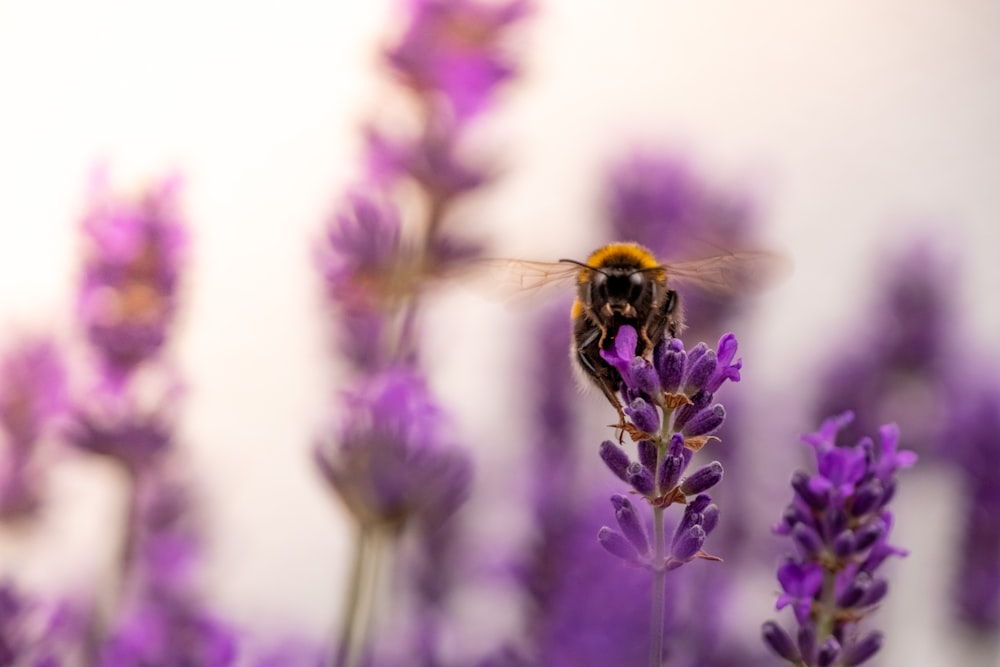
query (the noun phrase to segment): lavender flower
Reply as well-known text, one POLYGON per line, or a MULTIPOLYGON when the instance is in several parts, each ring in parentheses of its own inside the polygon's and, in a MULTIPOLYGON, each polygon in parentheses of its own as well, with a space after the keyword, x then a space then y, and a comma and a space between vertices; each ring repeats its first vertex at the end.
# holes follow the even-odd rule
POLYGON ((409 0, 410 17, 401 38, 386 54, 387 61, 405 85, 418 95, 446 102, 457 119, 461 121, 476 115, 489 105, 495 90, 500 84, 515 75, 517 68, 514 60, 504 47, 502 38, 508 27, 527 13, 529 3, 519 0, 490 4, 466 0, 409 0))
POLYGON ((414 138, 388 135, 385 131, 370 127, 366 135, 368 177, 376 184, 383 187, 394 185, 405 177, 411 179, 423 190, 428 193, 436 204, 450 200, 472 191, 486 184, 491 176, 485 165, 471 162, 460 149, 463 128, 446 119, 430 118, 423 134, 414 138))
POLYGON ((727 380, 739 381, 742 361, 735 359, 737 341, 731 333, 719 340, 718 353, 701 344, 687 351, 680 339, 661 340, 653 350, 652 361, 636 356, 638 337, 632 326, 622 326, 617 332, 612 350, 601 350, 602 358, 615 368, 621 376, 624 413, 632 420, 623 427, 637 443, 638 460, 632 461, 612 440, 601 444, 601 456, 613 473, 628 484, 653 507, 653 533, 651 539, 635 507, 620 494, 611 498, 620 532, 604 526, 597 538, 606 550, 629 563, 653 570, 649 666, 659 666, 663 658, 665 572, 678 568, 696 558, 720 560, 703 549, 707 537, 718 524, 719 510, 706 492, 722 480, 723 466, 716 460, 685 475, 694 452, 701 449, 724 420, 724 409, 713 401, 713 395, 727 380), (673 504, 686 505, 668 544, 664 534, 664 509, 673 504))
POLYGON ((197 594, 195 584, 201 546, 191 489, 180 480, 172 478, 162 465, 144 470, 135 480, 132 499, 133 531, 129 578, 115 623, 100 647, 99 666, 104 667, 138 667, 151 664, 196 664, 208 667, 225 667, 235 662, 237 642, 234 629, 210 612, 197 594))
MULTIPOLYGON (((707 249, 740 250, 753 245, 754 237, 760 226, 751 200, 746 194, 726 191, 712 183, 696 169, 693 161, 677 151, 644 149, 635 151, 613 163, 609 169, 605 197, 606 214, 611 224, 611 238, 632 240, 648 248, 659 257, 671 259, 688 258, 705 255, 707 249)), ((693 316, 688 318, 698 336, 718 335, 723 322, 736 313, 743 302, 735 298, 709 294, 693 285, 684 295, 685 311, 693 316)))
MULTIPOLYGON (((381 535, 397 540, 406 528, 415 524, 424 536, 428 553, 448 542, 436 543, 432 538, 441 536, 436 529, 457 510, 464 500, 470 486, 471 466, 465 454, 444 440, 444 419, 420 375, 410 368, 397 367, 360 381, 360 387, 346 397, 347 413, 336 443, 324 443, 315 450, 316 462, 326 481, 341 499, 360 527, 352 583, 347 601, 343 627, 337 640, 333 662, 336 666, 357 664, 369 650, 366 626, 359 627, 358 609, 363 607, 363 599, 375 595, 372 586, 363 591, 359 583, 378 575, 365 575, 365 568, 373 567, 373 560, 364 555, 384 544, 381 535)), ((432 597, 438 600, 444 595, 440 578, 429 576, 425 567, 418 582, 433 588, 432 597)))
POLYGON ((421 621, 419 644, 411 648, 409 658, 424 665, 437 664, 437 621, 449 587, 448 561, 454 538, 442 524, 463 502, 469 485, 470 467, 467 457, 442 438, 441 416, 419 372, 419 296, 437 279, 453 275, 480 253, 480 247, 447 228, 454 203, 489 180, 486 167, 468 159, 463 149, 471 119, 487 110, 500 84, 514 75, 515 68, 504 47, 508 27, 524 14, 525 3, 483 4, 468 0, 412 0, 400 38, 386 50, 385 62, 415 100, 417 132, 403 136, 374 125, 367 128, 366 181, 331 224, 320 261, 342 349, 360 376, 349 380, 357 389, 346 394, 345 422, 335 441, 316 448, 316 461, 327 482, 340 497, 358 524, 358 540, 341 631, 335 639, 333 664, 355 666, 373 658, 376 645, 368 642, 369 629, 360 612, 372 602, 379 575, 377 559, 367 558, 373 549, 399 549, 404 528, 417 524, 413 535, 422 541, 417 562, 402 563, 415 573, 415 601, 421 621), (415 215, 398 211, 394 197, 404 179, 423 205, 415 215), (403 228, 401 218, 415 221, 416 228, 403 228))
POLYGON ((78 646, 82 643, 84 632, 84 618, 74 606, 65 602, 51 602, 35 598, 18 589, 11 581, 0 581, 0 665, 33 665, 49 667, 58 667, 78 664, 79 656, 78 646))
POLYGON ((109 608, 95 614, 87 663, 110 667, 135 667, 152 664, 196 664, 223 667, 235 660, 234 632, 207 611, 197 594, 194 577, 201 546, 190 499, 191 489, 179 480, 173 459, 178 383, 163 354, 179 304, 178 294, 187 236, 176 202, 177 182, 169 180, 149 189, 136 201, 117 198, 100 188, 83 223, 87 242, 78 313, 97 364, 95 388, 74 407, 67 440, 80 451, 107 457, 121 467, 127 487, 115 592, 109 608))
POLYGON ((178 185, 176 180, 168 180, 148 189, 139 199, 133 201, 115 197, 101 187, 96 190, 89 210, 83 221, 87 244, 78 308, 79 317, 90 343, 110 381, 120 381, 143 361, 156 356, 163 345, 176 313, 180 264, 186 243, 186 235, 176 202, 178 185))
POLYGON ((887 506, 895 492, 897 470, 912 466, 917 457, 911 452, 898 449, 899 432, 894 425, 881 427, 878 447, 867 437, 850 447, 836 444, 837 435, 854 418, 850 412, 825 421, 818 432, 805 435, 802 440, 812 446, 817 460, 817 474, 796 473, 791 481, 795 494, 774 532, 791 538, 797 550, 777 570, 783 593, 778 597, 777 608, 791 607, 799 628, 796 641, 778 624, 770 620, 762 628, 763 640, 776 655, 797 666, 821 667, 858 665, 872 657, 881 647, 882 635, 878 630, 861 635, 856 625, 884 598, 888 588, 886 580, 878 576, 878 569, 888 556, 904 556, 906 552, 888 543, 893 517, 887 506))
POLYGON ((719 355, 702 344, 687 352, 679 339, 664 340, 654 349, 653 362, 635 356, 638 335, 632 327, 624 326, 619 329, 612 352, 602 351, 602 357, 619 371, 623 380, 622 395, 626 402, 625 412, 632 420, 625 428, 638 443, 639 461, 633 461, 614 441, 605 441, 600 448, 601 457, 612 472, 659 511, 674 503, 685 503, 687 512, 674 533, 670 555, 664 561, 655 548, 651 551, 635 510, 624 497, 612 497, 621 534, 605 527, 598 537, 606 549, 628 561, 654 569, 673 569, 696 557, 710 557, 700 549, 708 533, 715 525, 718 510, 705 492, 722 480, 723 466, 716 460, 685 476, 694 452, 701 449, 724 420, 725 412, 721 405, 712 402, 713 393, 727 380, 739 381, 742 360, 735 360, 737 345, 734 335, 728 334, 719 341, 719 355))
POLYGON ((432 522, 446 518, 460 505, 468 489, 471 468, 465 455, 443 441, 444 418, 421 377, 412 370, 398 367, 368 379, 359 389, 347 397, 347 415, 336 446, 324 445, 316 449, 316 460, 327 481, 360 523, 401 527, 414 518, 432 522))
POLYGON ((959 561, 952 576, 953 586, 952 594, 959 618, 969 626, 984 633, 995 632, 1000 625, 1000 526, 996 520, 1000 509, 1000 467, 996 463, 1000 455, 1000 392, 992 374, 989 380, 971 381, 957 390, 953 398, 955 404, 949 429, 953 433, 954 455, 951 460, 957 465, 961 475, 961 487, 964 491, 963 510, 959 513, 961 530, 956 553, 959 561))
POLYGON ((62 362, 54 346, 48 341, 40 339, 25 339, 6 354, 0 362, 0 429, 5 434, 6 456, 0 467, 0 515, 7 518, 30 515, 38 506, 37 473, 32 466, 36 445, 66 411, 65 374, 62 362))
POLYGON ((977 629, 996 629, 1000 624, 1000 534, 992 518, 1000 504, 994 461, 999 452, 995 416, 1000 401, 981 353, 976 355, 973 364, 959 357, 969 346, 957 335, 962 331, 954 308, 958 260, 942 253, 936 238, 924 236, 881 259, 875 284, 880 286, 867 315, 859 319, 869 323, 869 330, 852 334, 851 353, 828 369, 814 414, 832 414, 853 405, 862 406, 844 434, 849 440, 871 431, 890 414, 900 424, 908 447, 932 458, 931 463, 957 467, 967 509, 962 515, 959 560, 954 573, 952 595, 959 620, 977 629))
POLYGON ((131 404, 121 405, 116 401, 101 397, 99 404, 79 408, 68 431, 68 442, 80 450, 90 453, 107 457, 124 465, 126 469, 134 472, 149 468, 161 461, 170 450, 173 442, 173 435, 166 412, 156 411, 148 413, 140 412, 131 404))
POLYGON ((869 324, 865 330, 852 332, 849 346, 838 341, 838 349, 848 349, 848 355, 838 355, 836 364, 827 369, 814 412, 816 418, 861 406, 856 412, 856 419, 845 431, 845 438, 856 439, 873 431, 890 416, 901 425, 909 447, 922 454, 937 455, 938 444, 952 440, 946 429, 951 402, 949 398, 964 379, 955 375, 958 364, 953 354, 961 347, 951 334, 955 317, 951 306, 955 272, 931 238, 916 241, 882 260, 872 284, 881 286, 863 320, 869 324))
POLYGON ((129 611, 123 622, 103 648, 98 663, 99 667, 144 667, 148 665, 198 665, 206 667, 227 667, 235 662, 236 654, 234 632, 213 618, 188 608, 185 601, 179 600, 171 605, 156 603, 141 603, 129 611))

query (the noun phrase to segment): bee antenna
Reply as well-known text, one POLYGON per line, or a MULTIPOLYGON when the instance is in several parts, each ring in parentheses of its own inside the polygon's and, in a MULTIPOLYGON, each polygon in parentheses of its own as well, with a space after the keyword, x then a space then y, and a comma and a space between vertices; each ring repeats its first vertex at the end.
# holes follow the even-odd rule
POLYGON ((589 265, 583 262, 571 259, 567 259, 558 259, 559 263, 568 263, 576 265, 584 269, 607 275, 604 271, 598 268, 589 265))

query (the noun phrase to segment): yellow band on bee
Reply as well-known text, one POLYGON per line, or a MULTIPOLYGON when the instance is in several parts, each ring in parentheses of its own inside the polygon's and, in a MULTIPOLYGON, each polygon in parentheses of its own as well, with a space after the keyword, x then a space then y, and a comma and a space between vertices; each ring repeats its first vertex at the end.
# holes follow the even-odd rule
MULTIPOLYGON (((595 268, 602 268, 612 265, 634 265, 640 269, 656 268, 659 264, 652 252, 643 246, 633 242, 615 242, 602 247, 596 250, 587 258, 586 265, 595 268)), ((585 274, 587 272, 581 272, 578 282, 582 283, 587 282, 588 278, 585 274)))

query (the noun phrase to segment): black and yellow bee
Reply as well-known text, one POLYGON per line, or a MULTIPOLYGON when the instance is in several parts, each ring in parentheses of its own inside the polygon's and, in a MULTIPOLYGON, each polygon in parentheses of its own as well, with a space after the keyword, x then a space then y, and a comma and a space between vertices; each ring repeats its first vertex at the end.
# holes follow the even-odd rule
POLYGON ((503 259, 508 275, 514 276, 518 288, 531 290, 575 280, 577 293, 571 312, 572 326, 571 355, 576 366, 588 380, 597 386, 621 415, 622 407, 617 395, 621 385, 621 378, 617 371, 601 357, 600 351, 612 349, 618 330, 625 325, 631 325, 638 334, 637 356, 647 356, 665 336, 676 337, 681 333, 684 323, 680 296, 673 286, 677 284, 696 285, 710 292, 723 293, 754 291, 772 283, 788 265, 780 256, 766 252, 734 252, 701 259, 666 263, 659 261, 650 250, 636 243, 618 242, 598 248, 583 262, 565 259, 553 263, 503 259))

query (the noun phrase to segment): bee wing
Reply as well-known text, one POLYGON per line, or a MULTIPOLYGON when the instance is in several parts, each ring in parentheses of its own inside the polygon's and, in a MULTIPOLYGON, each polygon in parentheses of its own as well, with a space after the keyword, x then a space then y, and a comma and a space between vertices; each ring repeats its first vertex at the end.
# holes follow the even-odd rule
POLYGON ((786 256, 776 253, 764 251, 740 251, 706 258, 669 263, 665 265, 668 279, 697 286, 716 294, 744 294, 761 292, 775 285, 788 276, 792 267, 791 262, 786 256))
POLYGON ((531 299, 542 298, 558 291, 565 292, 568 286, 572 286, 580 270, 579 266, 563 262, 551 262, 498 258, 477 260, 480 278, 477 282, 483 282, 483 290, 487 296, 509 302, 531 299))

